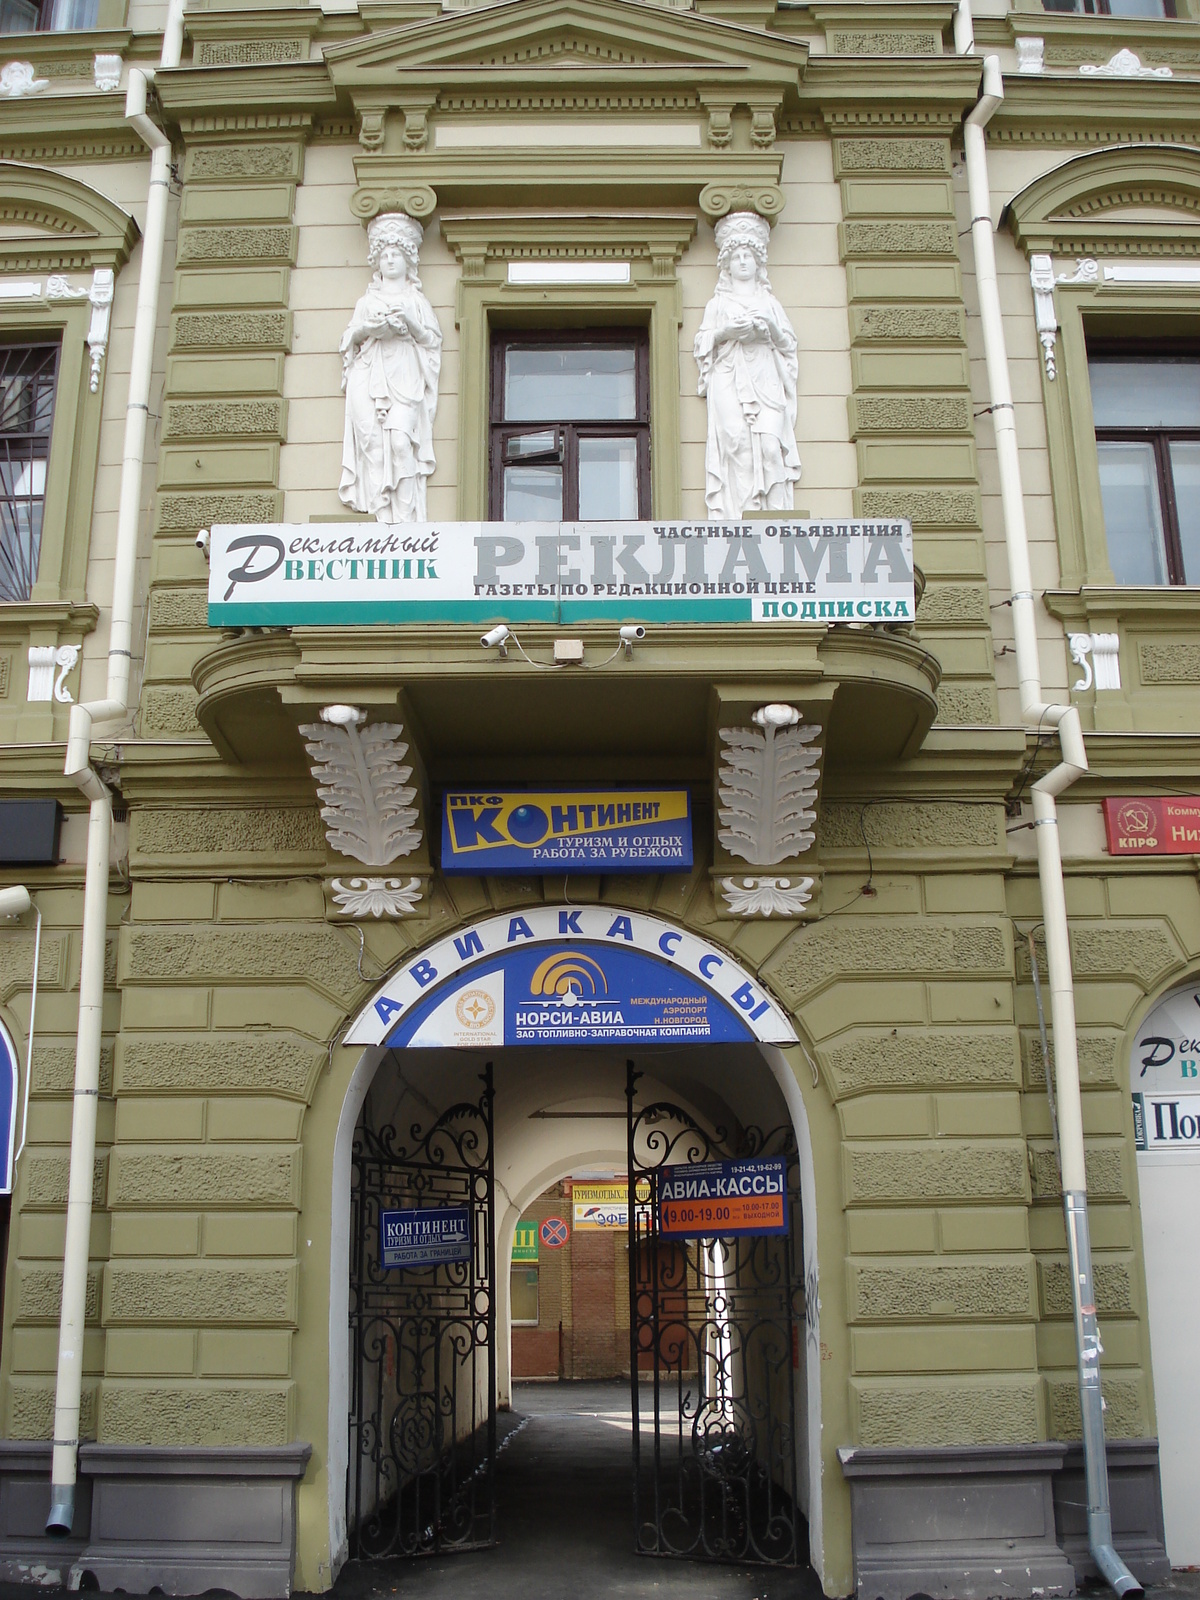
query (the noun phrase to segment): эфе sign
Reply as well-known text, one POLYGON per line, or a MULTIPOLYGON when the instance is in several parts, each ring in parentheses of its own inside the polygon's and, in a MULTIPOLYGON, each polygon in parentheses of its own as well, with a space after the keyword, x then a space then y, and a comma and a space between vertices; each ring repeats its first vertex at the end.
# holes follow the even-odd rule
POLYGON ((443 872, 472 874, 580 871, 587 872, 652 872, 688 870, 692 864, 691 816, 687 789, 518 792, 478 790, 448 791, 444 798, 441 863, 443 872))
POLYGON ((209 624, 258 625, 520 621, 574 622, 635 617, 655 622, 911 622, 915 611, 911 524, 903 519, 729 523, 639 522, 540 523, 460 522, 389 525, 215 525, 210 532, 209 624))

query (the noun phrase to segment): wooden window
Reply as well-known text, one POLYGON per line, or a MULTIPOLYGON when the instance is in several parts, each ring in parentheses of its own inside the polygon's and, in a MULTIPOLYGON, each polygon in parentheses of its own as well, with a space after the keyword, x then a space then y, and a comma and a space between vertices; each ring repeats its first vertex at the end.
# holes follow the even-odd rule
POLYGON ((1173 18, 1177 17, 1176 0, 1042 0, 1043 9, 1049 12, 1110 16, 1130 18, 1173 18))
POLYGON ((539 1303, 538 1292, 539 1282, 538 1267, 534 1265, 514 1264, 510 1270, 510 1294, 511 1318, 514 1325, 527 1326, 537 1326, 539 1321, 539 1303))
POLYGON ((57 343, 0 346, 0 602, 19 602, 29 600, 37 577, 41 546, 49 451, 59 349, 57 343))
POLYGON ((63 31, 95 29, 99 24, 99 0, 0 0, 0 34, 23 33, 38 31, 63 31))
POLYGON ((1200 584, 1200 356, 1100 351, 1089 353, 1089 367, 1106 538, 1111 566, 1119 585, 1200 584))
POLYGON ((644 330, 606 330, 541 333, 504 333, 493 336, 492 351, 489 498, 493 520, 584 521, 636 520, 650 515, 650 441, 648 344, 644 330))

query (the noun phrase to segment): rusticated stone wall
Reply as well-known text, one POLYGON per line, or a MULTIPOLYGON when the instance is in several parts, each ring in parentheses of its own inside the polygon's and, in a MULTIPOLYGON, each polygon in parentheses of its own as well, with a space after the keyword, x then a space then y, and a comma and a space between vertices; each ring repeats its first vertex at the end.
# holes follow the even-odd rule
MULTIPOLYGON (((290 272, 296 258, 295 191, 302 174, 307 117, 296 115, 205 119, 185 130, 184 187, 171 318, 158 471, 147 670, 140 712, 142 734, 158 738, 199 736, 191 668, 212 643, 206 627, 206 566, 193 545, 195 531, 214 522, 254 523, 278 520, 284 507, 279 482, 279 451, 288 426, 283 384, 285 358, 291 349, 290 272)), ((202 50, 230 49, 208 43, 202 50)))
POLYGON ((857 449, 856 509, 867 515, 907 515, 914 523, 916 557, 931 585, 919 608, 918 626, 942 664, 938 719, 941 724, 994 723, 996 712, 978 477, 966 343, 966 320, 953 197, 950 130, 927 124, 875 127, 873 110, 857 126, 854 112, 841 116, 833 142, 842 205, 841 246, 849 287, 852 349, 851 434, 857 449))

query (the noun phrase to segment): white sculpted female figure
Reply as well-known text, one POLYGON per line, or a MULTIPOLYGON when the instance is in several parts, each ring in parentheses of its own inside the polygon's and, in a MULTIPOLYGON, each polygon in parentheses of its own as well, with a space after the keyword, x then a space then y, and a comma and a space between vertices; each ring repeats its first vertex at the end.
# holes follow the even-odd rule
POLYGON ((792 510, 794 484, 802 474, 795 438, 797 406, 797 338, 786 313, 771 291, 766 269, 769 225, 755 213, 735 211, 716 224, 719 276, 715 292, 708 304, 693 349, 700 373, 699 394, 707 398, 706 501, 710 517, 736 519, 751 510, 792 510))
POLYGON ((420 521, 426 518, 426 481, 435 469, 432 434, 437 405, 442 332, 417 275, 422 226, 407 215, 392 213, 375 217, 368 229, 368 263, 376 269, 366 293, 358 302, 341 344, 346 412, 340 498, 344 503, 385 523, 420 521))

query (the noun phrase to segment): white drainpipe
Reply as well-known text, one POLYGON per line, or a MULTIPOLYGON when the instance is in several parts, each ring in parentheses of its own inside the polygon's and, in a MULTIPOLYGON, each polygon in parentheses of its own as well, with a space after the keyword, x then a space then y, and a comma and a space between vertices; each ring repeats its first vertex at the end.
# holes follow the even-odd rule
MULTIPOLYGON (((1071 1273, 1088 1509, 1088 1546, 1103 1576, 1119 1595, 1140 1595, 1142 1590, 1113 1547, 1099 1362, 1101 1348, 1095 1305, 1086 1190, 1085 1156, 1073 986, 1056 798, 1088 769, 1078 709, 1043 700, 1032 581, 1014 412, 995 261, 985 127, 1005 95, 998 56, 984 59, 982 94, 963 125, 975 266, 1000 483, 1022 716, 1039 729, 1056 727, 1063 760, 1031 788, 1050 987, 1062 1185, 1071 1273)), ((954 39, 960 53, 974 52, 970 0, 959 0, 954 39)))
MULTIPOLYGON (((112 812, 111 794, 89 762, 92 723, 119 720, 128 712, 141 491, 170 178, 170 140, 146 114, 148 72, 130 68, 125 116, 152 151, 125 423, 105 699, 71 706, 65 772, 91 801, 85 879, 79 1011, 54 1421, 50 1508, 47 1533, 70 1534, 74 1515, 103 1007, 112 812)), ((170 0, 160 63, 163 68, 177 67, 181 58, 184 0, 170 0)))

